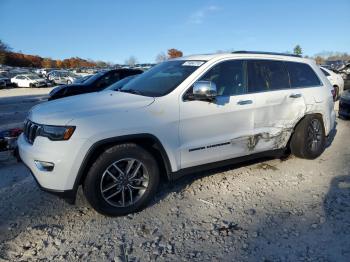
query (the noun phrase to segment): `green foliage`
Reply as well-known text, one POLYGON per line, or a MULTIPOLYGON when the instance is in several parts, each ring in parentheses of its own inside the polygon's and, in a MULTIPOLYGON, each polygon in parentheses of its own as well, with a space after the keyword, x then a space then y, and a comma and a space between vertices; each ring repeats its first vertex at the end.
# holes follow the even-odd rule
POLYGON ((302 55, 303 52, 301 46, 300 45, 296 45, 294 48, 293 53, 296 55, 302 55))

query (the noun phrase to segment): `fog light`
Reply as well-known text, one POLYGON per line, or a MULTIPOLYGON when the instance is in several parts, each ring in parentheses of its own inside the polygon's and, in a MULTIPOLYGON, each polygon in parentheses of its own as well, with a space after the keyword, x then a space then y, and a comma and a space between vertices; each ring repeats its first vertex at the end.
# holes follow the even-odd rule
POLYGON ((42 161, 34 160, 36 161, 34 161, 37 167, 40 171, 47 171, 49 172, 53 170, 54 168, 54 163, 42 161))

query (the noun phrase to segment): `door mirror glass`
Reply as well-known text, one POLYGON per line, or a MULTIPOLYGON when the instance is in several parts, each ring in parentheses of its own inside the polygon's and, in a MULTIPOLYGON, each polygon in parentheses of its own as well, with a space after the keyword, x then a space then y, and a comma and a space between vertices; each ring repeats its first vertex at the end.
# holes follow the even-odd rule
POLYGON ((214 100, 217 95, 217 90, 216 85, 214 82, 210 81, 198 81, 194 83, 193 88, 193 95, 195 99, 202 100, 206 100, 210 101, 214 100))

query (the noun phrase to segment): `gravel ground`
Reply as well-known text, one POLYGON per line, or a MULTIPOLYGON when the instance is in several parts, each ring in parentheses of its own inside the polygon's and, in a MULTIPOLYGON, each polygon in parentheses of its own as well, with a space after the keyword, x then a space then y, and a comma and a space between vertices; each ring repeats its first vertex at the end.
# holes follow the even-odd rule
POLYGON ((23 165, 13 161, 0 161, 0 260, 23 261, 37 260, 68 261, 82 260, 97 261, 279 261, 350 261, 350 142, 349 138, 350 122, 338 119, 336 131, 330 138, 326 151, 316 160, 302 160, 291 156, 286 159, 265 159, 191 175, 172 183, 163 182, 157 195, 148 208, 141 212, 124 217, 111 218, 100 215, 90 208, 80 189, 76 205, 72 206, 57 198, 39 190, 33 179, 23 165))

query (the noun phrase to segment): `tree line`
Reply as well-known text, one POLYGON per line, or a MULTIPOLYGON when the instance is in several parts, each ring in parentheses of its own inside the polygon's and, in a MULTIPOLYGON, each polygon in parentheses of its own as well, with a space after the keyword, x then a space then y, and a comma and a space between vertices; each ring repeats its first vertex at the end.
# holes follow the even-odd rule
MULTIPOLYGON (((56 60, 49 58, 44 58, 40 56, 23 54, 18 52, 12 52, 10 47, 0 40, 0 64, 11 66, 25 67, 44 68, 69 68, 92 67, 102 67, 111 66, 111 64, 103 61, 96 61, 83 59, 78 57, 74 57, 66 59, 60 60, 56 60)), ((157 62, 161 62, 169 59, 183 56, 183 52, 174 48, 168 49, 168 56, 162 53, 156 57, 157 62)), ((126 65, 133 66, 137 63, 137 59, 133 56, 132 56, 124 62, 126 65)))
MULTIPOLYGON (((96 61, 84 59, 78 57, 74 57, 66 59, 60 60, 56 60, 49 58, 44 58, 40 56, 34 55, 28 55, 17 52, 12 52, 10 47, 0 40, 0 64, 12 66, 26 67, 45 68, 69 68, 92 67, 103 67, 110 66, 113 64, 102 61, 96 61)), ((317 64, 324 64, 326 60, 341 60, 350 61, 350 56, 348 53, 334 52, 323 52, 316 55, 312 57, 304 56, 307 58, 311 58, 315 60, 317 64)), ((174 58, 183 56, 183 51, 173 48, 167 50, 168 53, 162 52, 157 55, 155 59, 157 63, 158 63, 174 58)), ((134 56, 130 56, 130 58, 125 61, 126 65, 133 66, 137 64, 137 60, 134 56)), ((303 55, 303 50, 300 45, 296 45, 293 50, 293 53, 297 55, 303 55)), ((287 53, 291 53, 288 50, 287 53)))
POLYGON ((92 67, 97 66, 102 64, 107 66, 107 63, 101 62, 97 62, 84 59, 78 57, 74 57, 62 60, 56 60, 49 58, 44 58, 40 56, 23 54, 18 52, 12 52, 10 47, 0 40, 0 64, 12 66, 26 67, 45 68, 67 68, 88 67, 92 67))

